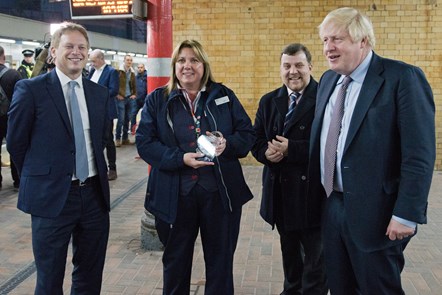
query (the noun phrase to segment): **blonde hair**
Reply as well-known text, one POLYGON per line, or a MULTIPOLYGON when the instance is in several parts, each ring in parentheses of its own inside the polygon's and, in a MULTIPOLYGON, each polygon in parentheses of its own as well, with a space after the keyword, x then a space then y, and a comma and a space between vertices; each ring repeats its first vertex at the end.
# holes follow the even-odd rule
POLYGON ((206 85, 209 81, 215 82, 212 74, 209 62, 208 57, 202 46, 198 41, 194 40, 184 40, 175 48, 172 54, 171 61, 171 72, 169 81, 166 86, 165 94, 168 95, 172 91, 178 87, 179 82, 176 75, 175 65, 179 57, 180 52, 184 48, 188 48, 192 49, 198 59, 203 64, 204 68, 204 72, 203 76, 201 80, 201 84, 202 86, 206 85))
POLYGON ((87 42, 87 46, 89 49, 89 40, 88 35, 86 30, 82 25, 70 22, 63 22, 59 27, 53 34, 51 40, 51 47, 56 48, 58 48, 60 42, 61 36, 67 32, 77 31, 81 33, 85 38, 87 42))
POLYGON ((368 45, 373 49, 375 45, 375 38, 374 31, 372 23, 368 17, 356 9, 349 7, 344 7, 332 11, 327 15, 319 26, 319 34, 322 39, 322 32, 325 26, 330 25, 334 25, 336 28, 346 30, 349 34, 353 42, 358 42, 366 38, 368 45))

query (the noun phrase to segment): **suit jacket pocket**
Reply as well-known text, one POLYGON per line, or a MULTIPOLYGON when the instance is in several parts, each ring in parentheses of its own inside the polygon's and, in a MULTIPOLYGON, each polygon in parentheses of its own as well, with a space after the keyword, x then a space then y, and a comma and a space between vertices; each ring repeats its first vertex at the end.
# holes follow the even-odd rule
POLYGON ((22 175, 25 176, 37 176, 48 175, 50 172, 50 166, 24 166, 22 171, 22 175))

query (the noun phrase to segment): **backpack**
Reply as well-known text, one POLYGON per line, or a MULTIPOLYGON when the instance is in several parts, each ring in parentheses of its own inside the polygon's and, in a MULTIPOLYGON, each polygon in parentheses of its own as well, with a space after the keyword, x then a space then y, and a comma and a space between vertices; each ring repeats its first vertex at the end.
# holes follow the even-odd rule
MULTIPOLYGON (((3 89, 3 88, 0 83, 0 116, 2 116, 6 115, 9 109, 10 103, 10 101, 3 89)), ((0 81, 2 77, 9 69, 5 67, 1 72, 0 70, 0 81)))

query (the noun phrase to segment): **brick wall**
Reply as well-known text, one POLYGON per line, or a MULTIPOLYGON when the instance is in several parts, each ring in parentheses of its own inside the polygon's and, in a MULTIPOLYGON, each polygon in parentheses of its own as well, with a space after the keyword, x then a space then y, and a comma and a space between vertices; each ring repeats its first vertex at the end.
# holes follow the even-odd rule
MULTIPOLYGON (((375 28, 376 42, 375 52, 382 56, 401 60, 421 67, 425 72, 434 92, 436 107, 437 152, 436 169, 442 169, 442 114, 438 111, 442 105, 442 86, 441 73, 442 49, 442 1, 433 0, 359 1, 323 1, 313 0, 307 1, 223 0, 172 0, 173 24, 173 42, 174 46, 183 39, 195 39, 201 42, 208 53, 215 78, 218 82, 222 82, 235 91, 251 118, 254 119, 259 99, 265 93, 281 85, 279 74, 279 58, 281 50, 287 43, 298 42, 305 44, 313 55, 313 76, 318 80, 327 67, 325 59, 322 55, 322 45, 318 35, 317 27, 328 12, 339 7, 352 6, 366 13, 371 19, 375 28)), ((250 156, 243 162, 255 163, 250 156)))

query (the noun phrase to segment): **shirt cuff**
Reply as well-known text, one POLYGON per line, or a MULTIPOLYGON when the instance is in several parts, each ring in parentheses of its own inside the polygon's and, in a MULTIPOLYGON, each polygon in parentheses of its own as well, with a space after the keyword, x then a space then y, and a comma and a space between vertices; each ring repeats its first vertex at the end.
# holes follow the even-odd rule
POLYGON ((393 214, 392 218, 403 225, 404 225, 411 228, 416 228, 417 223, 412 221, 407 220, 396 216, 394 215, 393 214))

